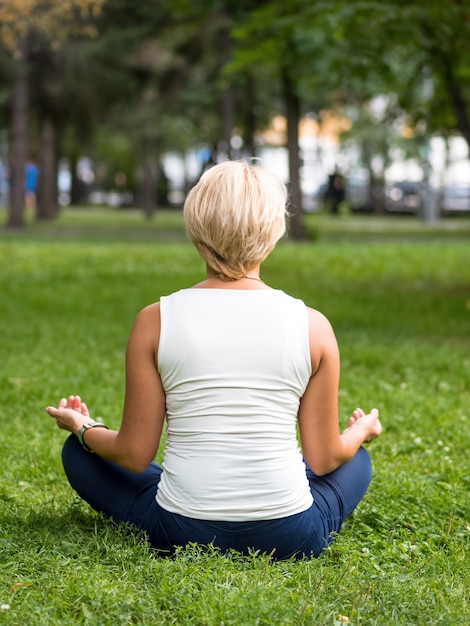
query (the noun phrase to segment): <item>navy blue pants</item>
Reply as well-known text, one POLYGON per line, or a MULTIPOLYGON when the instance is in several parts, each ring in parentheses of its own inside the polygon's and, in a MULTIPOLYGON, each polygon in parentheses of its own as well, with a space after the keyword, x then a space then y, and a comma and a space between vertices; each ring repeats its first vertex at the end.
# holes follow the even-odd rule
POLYGON ((190 542, 205 545, 212 544, 224 552, 234 549, 246 555, 251 549, 271 554, 276 560, 317 556, 329 545, 339 531, 343 522, 351 513, 365 494, 372 476, 371 462, 366 450, 361 447, 352 460, 329 474, 318 477, 306 465, 306 472, 314 502, 309 509, 301 513, 274 520, 241 522, 207 521, 189 518, 166 511, 156 501, 157 486, 163 469, 153 462, 142 474, 134 474, 111 462, 83 450, 76 437, 72 434, 65 442, 62 457, 64 468, 69 481, 80 497, 96 510, 113 519, 116 523, 127 522, 142 530, 147 534, 150 544, 163 555, 173 555, 175 546, 184 546, 190 542))

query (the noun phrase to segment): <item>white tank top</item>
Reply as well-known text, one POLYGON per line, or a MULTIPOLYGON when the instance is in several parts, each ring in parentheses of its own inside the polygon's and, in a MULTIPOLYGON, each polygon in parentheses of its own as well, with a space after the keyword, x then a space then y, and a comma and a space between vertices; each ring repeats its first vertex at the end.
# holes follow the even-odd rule
POLYGON ((307 312, 304 303, 278 290, 193 289, 182 290, 161 299, 161 331, 158 355, 158 366, 166 396, 167 434, 162 477, 157 490, 157 501, 166 510, 196 519, 234 521, 277 519, 304 511, 312 505, 312 499, 298 442, 296 425, 299 402, 311 375, 307 312))

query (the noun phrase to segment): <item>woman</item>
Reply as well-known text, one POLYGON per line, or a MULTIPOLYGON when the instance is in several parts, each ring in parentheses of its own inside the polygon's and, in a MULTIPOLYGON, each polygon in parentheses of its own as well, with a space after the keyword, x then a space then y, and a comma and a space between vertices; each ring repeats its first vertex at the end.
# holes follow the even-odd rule
POLYGON ((183 211, 187 232, 206 264, 207 277, 192 288, 180 290, 143 309, 136 318, 126 350, 126 391, 121 428, 115 432, 92 420, 80 396, 71 396, 46 409, 58 426, 73 433, 65 443, 62 462, 71 485, 85 501, 117 522, 128 522, 145 531, 152 546, 165 555, 190 542, 246 553, 252 549, 272 554, 275 559, 318 556, 338 533, 344 520, 360 502, 371 480, 371 462, 362 444, 381 435, 381 427, 376 408, 366 414, 359 408, 352 412, 347 429, 340 435, 338 421, 339 354, 333 330, 324 316, 281 291, 270 288, 260 277, 260 266, 285 232, 286 188, 264 169, 241 162, 226 162, 209 169, 188 195, 183 211), (167 438, 162 468, 153 463, 166 417, 167 438), (296 439, 298 423, 302 453, 296 439))

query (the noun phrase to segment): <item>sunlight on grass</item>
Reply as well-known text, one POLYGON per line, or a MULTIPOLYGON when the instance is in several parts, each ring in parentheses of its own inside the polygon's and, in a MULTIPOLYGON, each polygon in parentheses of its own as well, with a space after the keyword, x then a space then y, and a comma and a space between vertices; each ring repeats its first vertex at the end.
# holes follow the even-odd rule
POLYGON ((438 624, 453 626, 466 623, 468 617, 470 514, 469 502, 470 362, 470 249, 464 234, 442 229, 429 238, 426 226, 416 232, 412 241, 383 227, 380 241, 361 228, 361 239, 347 239, 355 226, 337 221, 316 243, 282 242, 261 272, 268 284, 290 292, 323 311, 334 324, 342 354, 340 405, 342 423, 356 405, 379 407, 386 432, 369 447, 376 473, 369 492, 332 547, 317 561, 273 563, 264 555, 222 557, 215 551, 203 552, 191 545, 170 561, 155 557, 139 535, 117 528, 80 503, 66 483, 60 464, 60 450, 66 434, 55 427, 42 408, 67 393, 81 393, 94 411, 115 428, 119 425, 123 394, 123 360, 127 336, 137 311, 160 296, 193 283, 203 277, 203 264, 185 238, 180 214, 163 214, 148 224, 134 214, 120 214, 118 222, 109 223, 109 213, 68 213, 57 223, 31 226, 26 233, 1 235, 0 242, 0 338, 1 446, 2 454, 0 514, 0 623, 33 626, 41 624, 236 624, 367 625, 438 624))

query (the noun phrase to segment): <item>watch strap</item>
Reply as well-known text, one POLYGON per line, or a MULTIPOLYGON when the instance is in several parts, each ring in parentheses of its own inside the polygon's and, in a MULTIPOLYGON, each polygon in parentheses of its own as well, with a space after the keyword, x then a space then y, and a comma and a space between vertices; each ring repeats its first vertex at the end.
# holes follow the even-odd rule
POLYGON ((91 420, 82 426, 77 433, 77 437, 82 447, 88 452, 92 453, 93 450, 87 446, 84 440, 84 434, 88 429, 98 427, 109 428, 101 422, 91 420))

